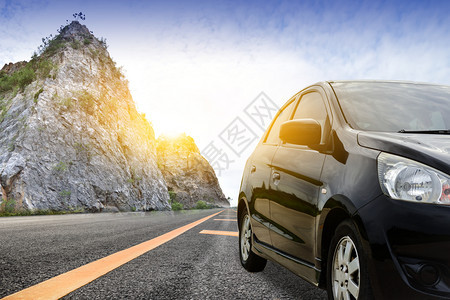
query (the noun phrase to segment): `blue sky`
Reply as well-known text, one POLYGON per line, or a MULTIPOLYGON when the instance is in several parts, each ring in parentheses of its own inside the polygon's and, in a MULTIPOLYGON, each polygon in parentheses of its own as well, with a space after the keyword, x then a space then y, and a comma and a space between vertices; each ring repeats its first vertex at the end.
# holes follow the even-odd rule
MULTIPOLYGON (((212 141, 237 117, 245 119, 244 108, 263 91, 279 106, 297 91, 314 82, 332 79, 386 79, 423 81, 450 84, 450 1, 75 1, 0 1, 0 66, 11 61, 28 60, 41 42, 41 38, 56 33, 57 29, 71 19, 74 12, 82 11, 86 16, 84 23, 98 37, 105 37, 109 45, 108 50, 115 61, 124 68, 133 97, 138 107, 154 125, 157 134, 181 131, 193 136, 201 150, 212 141)), ((241 157, 233 157, 233 163, 218 177, 226 195, 236 199, 245 158, 251 153, 252 144, 241 157)), ((226 153, 226 145, 221 145, 226 153)))

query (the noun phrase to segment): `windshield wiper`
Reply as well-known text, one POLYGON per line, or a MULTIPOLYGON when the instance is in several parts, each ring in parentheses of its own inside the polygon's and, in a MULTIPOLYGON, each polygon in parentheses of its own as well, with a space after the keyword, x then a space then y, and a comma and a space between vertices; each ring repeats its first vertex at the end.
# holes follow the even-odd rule
POLYGON ((407 130, 403 129, 397 132, 400 133, 407 133, 424 134, 450 134, 450 130, 407 130))

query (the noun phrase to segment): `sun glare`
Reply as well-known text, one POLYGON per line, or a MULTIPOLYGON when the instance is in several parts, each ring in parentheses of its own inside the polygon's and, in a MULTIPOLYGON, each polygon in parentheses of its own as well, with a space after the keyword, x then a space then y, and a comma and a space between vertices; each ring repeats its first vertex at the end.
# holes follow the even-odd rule
POLYGON ((154 122, 153 126, 154 125, 155 136, 159 137, 160 136, 165 136, 169 138, 175 138, 184 133, 186 131, 184 131, 176 124, 171 123, 165 124, 155 124, 154 122))

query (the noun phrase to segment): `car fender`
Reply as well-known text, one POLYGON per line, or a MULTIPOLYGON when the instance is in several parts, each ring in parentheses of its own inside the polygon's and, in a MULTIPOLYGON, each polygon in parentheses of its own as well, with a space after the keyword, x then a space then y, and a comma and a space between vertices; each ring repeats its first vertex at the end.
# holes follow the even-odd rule
POLYGON ((318 257, 321 257, 322 251, 323 231, 329 229, 324 226, 329 226, 330 219, 328 219, 330 216, 332 224, 338 226, 336 225, 344 220, 344 219, 349 218, 357 211, 356 208, 350 199, 343 195, 334 195, 325 202, 318 216, 316 232, 317 243, 316 245, 317 247, 316 252, 318 257))
POLYGON ((363 244, 364 248, 368 248, 367 235, 363 223, 357 212, 359 212, 353 202, 347 197, 343 195, 334 195, 325 202, 318 217, 316 232, 316 246, 317 266, 322 270, 319 285, 323 287, 326 281, 326 268, 329 246, 332 237, 333 237, 335 230, 340 223, 347 219, 351 219, 355 224, 363 238, 363 244))
POLYGON ((240 228, 240 216, 243 210, 245 209, 250 215, 250 210, 249 210, 247 198, 245 193, 241 191, 239 195, 239 198, 237 210, 237 216, 238 228, 240 228))

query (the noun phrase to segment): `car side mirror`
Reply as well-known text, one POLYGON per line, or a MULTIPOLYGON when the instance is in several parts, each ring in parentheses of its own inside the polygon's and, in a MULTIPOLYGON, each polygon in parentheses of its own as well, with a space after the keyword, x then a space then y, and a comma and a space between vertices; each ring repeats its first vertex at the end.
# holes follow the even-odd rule
POLYGON ((295 119, 293 120, 287 121, 281 124, 279 136, 282 141, 287 143, 299 145, 316 145, 320 143, 321 137, 321 126, 316 120, 312 119, 295 119))

